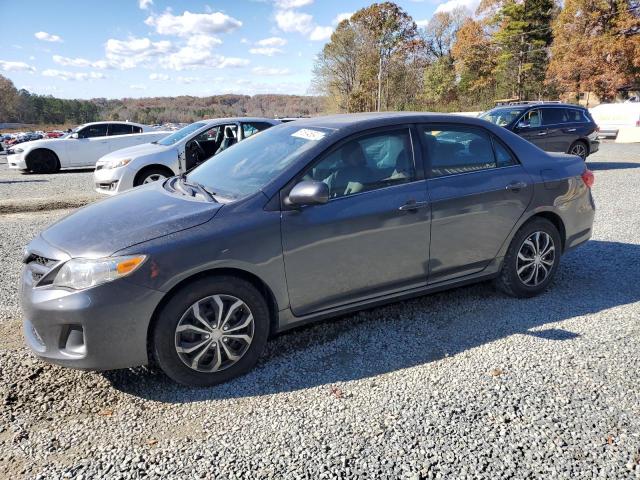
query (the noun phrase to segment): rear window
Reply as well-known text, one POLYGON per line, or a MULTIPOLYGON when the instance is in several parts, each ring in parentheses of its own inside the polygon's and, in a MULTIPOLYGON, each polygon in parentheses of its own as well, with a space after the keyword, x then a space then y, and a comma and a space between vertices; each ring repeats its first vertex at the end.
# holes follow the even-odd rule
POLYGON ((568 122, 567 121, 566 116, 566 110, 561 108, 547 108, 542 110, 542 125, 554 125, 568 122))
POLYGON ((121 124, 110 124, 109 129, 109 135, 112 136, 131 134, 132 132, 132 127, 131 125, 121 124))

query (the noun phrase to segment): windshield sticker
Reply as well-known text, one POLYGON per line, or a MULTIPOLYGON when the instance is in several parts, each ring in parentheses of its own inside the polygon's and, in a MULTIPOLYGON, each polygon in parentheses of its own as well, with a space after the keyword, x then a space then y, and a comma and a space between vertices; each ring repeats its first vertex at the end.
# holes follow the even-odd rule
POLYGON ((325 137, 325 133, 319 131, 308 129, 301 129, 291 134, 291 136, 313 141, 318 141, 325 137))

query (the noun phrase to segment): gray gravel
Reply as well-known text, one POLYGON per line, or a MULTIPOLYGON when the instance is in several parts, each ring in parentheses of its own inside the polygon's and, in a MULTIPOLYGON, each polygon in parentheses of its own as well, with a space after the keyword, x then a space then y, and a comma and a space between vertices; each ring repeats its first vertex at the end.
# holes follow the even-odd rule
POLYGON ((102 373, 78 372, 42 364, 31 357, 21 343, 15 286, 20 248, 35 232, 64 212, 0 216, 2 236, 0 347, 0 478, 211 478, 627 478, 640 479, 640 267, 640 203, 637 186, 640 182, 640 146, 607 144, 588 162, 597 175, 594 191, 598 208, 594 240, 564 257, 554 286, 541 297, 521 301, 497 294, 490 284, 481 284, 387 306, 282 335, 271 342, 257 369, 246 376, 214 389, 194 390, 176 386, 162 375, 141 369, 102 373))

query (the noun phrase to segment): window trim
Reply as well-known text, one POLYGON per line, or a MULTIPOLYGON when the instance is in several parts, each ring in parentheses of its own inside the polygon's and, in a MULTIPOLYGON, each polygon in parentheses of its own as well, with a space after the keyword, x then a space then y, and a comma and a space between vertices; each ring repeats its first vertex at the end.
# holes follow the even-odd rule
POLYGON ((521 165, 519 158, 511 148, 501 139, 494 133, 482 126, 458 123, 423 123, 415 125, 417 129, 425 127, 441 127, 445 128, 450 127, 458 127, 478 129, 488 135, 495 161, 496 167, 491 168, 487 168, 451 174, 436 176, 432 176, 431 160, 425 152, 426 146, 423 137, 423 132, 419 131, 417 136, 420 145, 423 162, 425 178, 429 180, 433 180, 452 177, 454 176, 474 174, 482 172, 493 171, 500 169, 516 167, 521 165), (498 162, 494 142, 499 141, 503 147, 510 153, 515 162, 514 164, 502 167, 498 166, 498 162))
POLYGON ((416 149, 416 133, 414 130, 415 124, 405 123, 394 124, 382 126, 360 131, 345 137, 337 141, 320 153, 298 171, 284 187, 279 190, 280 211, 297 210, 298 207, 287 205, 285 201, 293 187, 301 181, 304 173, 308 170, 321 162, 340 148, 351 141, 364 137, 388 131, 406 130, 409 134, 409 139, 411 146, 415 172, 415 179, 411 181, 383 187, 357 193, 329 199, 328 203, 338 200, 352 198, 361 195, 378 191, 389 188, 393 188, 426 180, 424 176, 425 171, 421 151, 416 149))

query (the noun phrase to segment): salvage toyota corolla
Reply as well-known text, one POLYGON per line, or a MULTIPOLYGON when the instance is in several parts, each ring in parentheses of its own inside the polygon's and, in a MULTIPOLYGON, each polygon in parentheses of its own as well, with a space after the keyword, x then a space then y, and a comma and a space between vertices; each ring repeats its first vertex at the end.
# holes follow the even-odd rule
POLYGON ((493 278, 501 291, 520 298, 541 294, 551 284, 562 254, 590 239, 595 209, 590 189, 594 178, 579 156, 546 153, 509 131, 480 119, 444 115, 383 113, 336 116, 301 120, 272 128, 225 151, 185 175, 148 185, 79 210, 40 233, 26 248, 21 288, 25 339, 41 359, 69 367, 100 370, 155 364, 177 382, 197 386, 217 385, 253 368, 270 335, 308 322, 467 283, 493 278))

